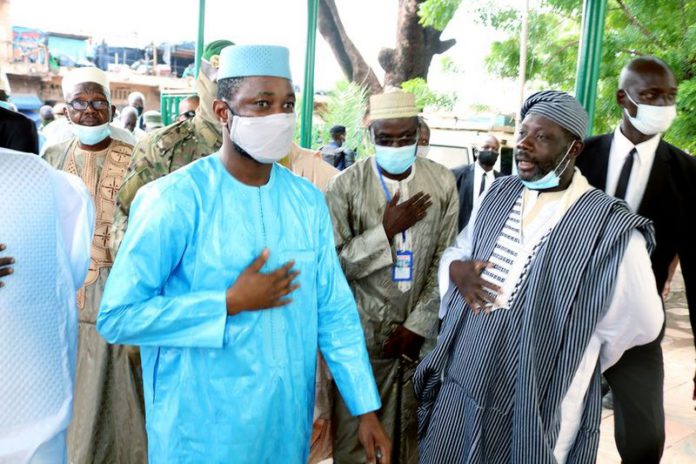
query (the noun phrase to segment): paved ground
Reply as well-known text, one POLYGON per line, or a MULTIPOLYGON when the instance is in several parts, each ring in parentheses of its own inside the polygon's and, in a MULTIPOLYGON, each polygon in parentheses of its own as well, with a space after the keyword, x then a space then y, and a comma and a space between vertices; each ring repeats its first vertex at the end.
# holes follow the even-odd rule
MULTIPOLYGON (((667 313, 667 327, 663 344, 665 364, 666 444, 662 464, 681 464, 696 463, 696 404, 691 400, 695 365, 694 347, 683 284, 680 273, 674 279, 672 292, 666 303, 667 313)), ((615 447, 613 436, 613 413, 605 408, 603 416, 598 464, 620 464, 620 459, 615 447)))
MULTIPOLYGON (((695 366, 695 356, 693 339, 690 326, 683 282, 679 271, 675 277, 671 294, 666 303, 667 313, 667 327, 663 343, 665 366, 666 449, 661 464, 683 464, 696 463, 696 404, 691 399, 695 366)), ((620 459, 615 446, 613 435, 613 412, 605 409, 602 422, 598 464, 620 464, 620 459)), ((333 461, 327 460, 321 464, 327 464, 333 461)))

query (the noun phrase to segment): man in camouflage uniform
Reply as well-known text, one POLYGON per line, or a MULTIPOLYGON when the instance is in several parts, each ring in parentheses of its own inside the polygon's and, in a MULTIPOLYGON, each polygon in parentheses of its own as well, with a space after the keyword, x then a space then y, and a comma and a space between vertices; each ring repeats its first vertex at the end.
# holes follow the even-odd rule
POLYGON ((141 139, 134 148, 129 168, 118 194, 112 237, 112 248, 115 253, 126 231, 130 206, 138 190, 144 185, 168 174, 202 157, 218 151, 222 143, 221 127, 212 111, 212 102, 216 98, 217 88, 215 81, 219 51, 226 46, 233 45, 231 41, 219 40, 211 43, 204 50, 200 72, 195 84, 196 90, 201 102, 196 114, 193 118, 178 122, 151 133, 141 139))

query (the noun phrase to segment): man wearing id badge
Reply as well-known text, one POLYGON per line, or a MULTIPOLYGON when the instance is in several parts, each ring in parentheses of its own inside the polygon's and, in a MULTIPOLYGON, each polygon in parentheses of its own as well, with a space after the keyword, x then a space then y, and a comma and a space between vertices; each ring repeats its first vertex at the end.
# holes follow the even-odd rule
MULTIPOLYGON (((437 285, 437 269, 440 257, 457 235, 458 200, 454 178, 448 169, 417 154, 420 132, 414 95, 399 90, 392 90, 370 98, 370 135, 375 147, 376 156, 361 160, 334 178, 329 184, 327 198, 334 226, 336 244, 341 264, 357 301, 372 366, 377 382, 383 406, 378 415, 392 441, 392 462, 418 463, 416 406, 411 379, 420 357, 432 347, 438 331, 438 310, 440 302, 437 285)), ((336 463, 363 462, 364 455, 360 453, 357 422, 351 418, 342 400, 338 397, 332 417, 336 427, 333 458, 336 463)))

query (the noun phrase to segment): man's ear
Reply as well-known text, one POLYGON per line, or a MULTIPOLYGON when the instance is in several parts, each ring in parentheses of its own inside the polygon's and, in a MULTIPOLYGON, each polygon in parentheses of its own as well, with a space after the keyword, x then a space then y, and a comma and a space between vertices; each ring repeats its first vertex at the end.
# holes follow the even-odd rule
POLYGON ((625 90, 621 89, 618 89, 616 93, 616 101, 618 105, 622 107, 626 107, 626 101, 627 99, 625 90))
POLYGON ((223 124, 227 124, 229 120, 230 114, 227 104, 225 101, 216 98, 213 102, 213 111, 217 118, 219 122, 223 124))
POLYGON ((584 143, 582 140, 576 139, 574 142, 573 146, 569 154, 570 158, 575 159, 582 153, 584 147, 584 143))

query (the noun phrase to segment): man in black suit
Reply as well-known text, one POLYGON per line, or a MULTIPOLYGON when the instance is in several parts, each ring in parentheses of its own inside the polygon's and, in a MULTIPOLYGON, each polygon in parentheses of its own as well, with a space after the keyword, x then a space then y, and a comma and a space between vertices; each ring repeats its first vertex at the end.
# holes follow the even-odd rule
POLYGON ((38 133, 35 124, 28 118, 21 114, 6 108, 0 106, 0 148, 6 148, 29 153, 38 153, 38 133))
POLYGON ((38 153, 38 132, 36 127, 30 119, 21 114, 16 112, 13 107, 9 102, 9 98, 11 90, 8 78, 4 71, 0 68, 0 148, 6 148, 24 152, 34 153, 38 153))
MULTIPOLYGON (((653 57, 641 57, 633 60, 622 71, 616 96, 618 104, 623 108, 622 120, 614 132, 589 138, 576 164, 592 185, 614 196, 625 199, 631 208, 654 222, 657 246, 651 258, 658 290, 661 294, 668 278, 669 266, 678 254, 681 261, 686 288, 692 328, 696 327, 696 256, 689 236, 688 217, 693 211, 695 202, 696 160, 684 152, 661 139, 661 134, 667 130, 676 115, 677 81, 671 69, 662 61, 653 57)), ((625 353, 619 362, 604 373, 612 389, 615 417, 615 438, 623 463, 658 463, 663 451, 665 439, 663 393, 664 370, 660 335, 654 342, 634 348, 625 353)))
POLYGON ((478 152, 477 157, 474 163, 456 168, 453 170, 460 199, 459 226, 460 233, 468 223, 474 203, 479 197, 492 183, 495 179, 500 176, 499 172, 493 170, 499 154, 500 148, 500 144, 496 137, 489 135, 484 140, 478 152))

